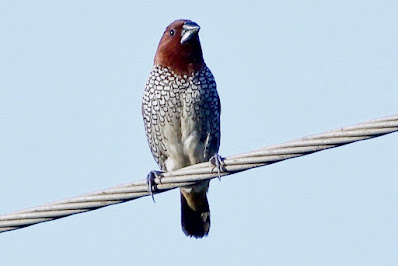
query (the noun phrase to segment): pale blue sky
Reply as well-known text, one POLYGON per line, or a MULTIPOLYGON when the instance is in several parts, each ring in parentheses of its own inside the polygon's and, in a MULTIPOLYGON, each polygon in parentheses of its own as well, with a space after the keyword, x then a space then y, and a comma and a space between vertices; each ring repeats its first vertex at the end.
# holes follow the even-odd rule
MULTIPOLYGON (((222 137, 220 153, 226 156, 352 124, 398 113, 398 5, 396 1, 147 1, 141 4, 125 1, 0 1, 0 214, 26 208, 144 178, 150 169, 158 169, 147 147, 140 110, 144 85, 151 68, 156 47, 165 27, 176 18, 191 18, 202 27, 200 34, 205 59, 216 79, 222 104, 222 137)), ((6 233, 0 235, 0 265, 312 265, 398 265, 398 182, 397 155, 398 133, 241 173, 211 183, 209 194, 212 224, 209 236, 201 240, 189 239, 181 232, 179 195, 177 190, 156 196, 157 204, 146 198, 6 233)))

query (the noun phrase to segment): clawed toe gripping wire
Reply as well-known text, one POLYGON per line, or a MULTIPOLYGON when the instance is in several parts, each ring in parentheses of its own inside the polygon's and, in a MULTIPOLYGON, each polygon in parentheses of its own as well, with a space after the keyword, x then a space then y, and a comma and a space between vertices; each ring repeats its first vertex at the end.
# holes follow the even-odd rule
POLYGON ((152 198, 153 202, 156 203, 153 192, 156 190, 156 186, 155 179, 158 178, 160 184, 160 181, 162 177, 162 172, 158 171, 156 171, 152 170, 152 172, 151 170, 147 176, 146 180, 149 193, 152 198))
POLYGON ((213 172, 214 168, 217 168, 218 178, 221 182, 221 177, 220 173, 225 170, 225 166, 224 159, 226 158, 221 157, 217 152, 215 155, 211 157, 209 161, 210 163, 213 167, 211 168, 211 172, 213 172))

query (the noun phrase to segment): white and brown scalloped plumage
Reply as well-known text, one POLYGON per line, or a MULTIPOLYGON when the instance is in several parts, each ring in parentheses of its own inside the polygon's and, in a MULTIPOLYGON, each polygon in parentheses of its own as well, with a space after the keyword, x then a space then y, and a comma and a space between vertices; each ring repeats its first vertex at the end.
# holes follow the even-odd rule
MULTIPOLYGON (((200 28, 196 23, 189 20, 176 20, 166 28, 161 39, 155 56, 154 65, 146 84, 142 106, 142 112, 147 138, 152 154, 162 171, 171 171, 191 165, 207 161, 218 152, 220 141, 220 102, 214 78, 211 72, 204 62, 198 34, 200 28)), ((209 180, 193 186, 181 188, 181 220, 184 233, 199 239, 208 234, 210 226, 210 212, 206 194, 209 186, 209 180)))

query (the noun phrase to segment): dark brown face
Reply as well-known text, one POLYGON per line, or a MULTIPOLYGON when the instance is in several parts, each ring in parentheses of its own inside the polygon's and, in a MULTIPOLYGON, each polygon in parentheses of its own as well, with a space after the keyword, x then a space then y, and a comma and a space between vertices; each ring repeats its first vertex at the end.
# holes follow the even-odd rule
POLYGON ((197 24, 189 20, 176 20, 167 27, 160 41, 155 57, 155 64, 165 67, 169 67, 177 74, 183 75, 186 74, 191 74, 196 72, 203 66, 204 62, 198 34, 200 28, 197 24))

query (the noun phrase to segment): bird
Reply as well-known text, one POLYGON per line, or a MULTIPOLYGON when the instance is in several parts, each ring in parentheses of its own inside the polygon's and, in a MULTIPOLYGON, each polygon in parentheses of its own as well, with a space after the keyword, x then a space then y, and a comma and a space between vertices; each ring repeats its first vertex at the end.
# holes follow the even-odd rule
MULTIPOLYGON (((220 119, 221 107, 214 77, 212 73, 205 63, 199 38, 200 25, 190 20, 180 19, 173 22, 167 27, 162 36, 155 54, 153 68, 146 83, 142 104, 142 113, 147 140, 153 157, 163 172, 172 171, 194 164, 209 161, 220 171, 220 166, 223 158, 218 155, 220 144, 220 119)), ((180 188, 181 208, 181 223, 183 232, 189 237, 202 238, 208 235, 210 227, 210 211, 207 196, 209 185, 209 179, 193 185, 180 188)), ((157 171, 151 171, 147 178, 151 178, 157 171)))

